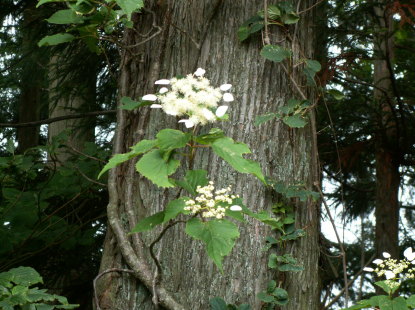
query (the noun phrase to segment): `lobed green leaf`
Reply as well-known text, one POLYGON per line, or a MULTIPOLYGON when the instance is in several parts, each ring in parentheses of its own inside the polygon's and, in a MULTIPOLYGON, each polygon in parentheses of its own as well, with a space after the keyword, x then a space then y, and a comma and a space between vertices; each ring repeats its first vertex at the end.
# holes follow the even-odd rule
POLYGON ((203 222, 198 218, 193 218, 187 222, 185 231, 190 236, 205 243, 207 253, 222 273, 223 271, 222 261, 224 257, 230 253, 235 243, 235 239, 239 237, 239 231, 237 226, 233 223, 225 219, 223 220, 212 220, 203 222))
POLYGON ((151 181, 158 186, 163 187, 174 187, 173 183, 169 181, 168 176, 174 173, 180 165, 180 161, 170 158, 166 161, 163 157, 163 153, 159 150, 156 149, 146 154, 137 162, 136 166, 136 170, 151 181))
POLYGON ((181 180, 175 181, 176 184, 184 189, 192 195, 194 196, 198 195, 197 194, 196 190, 198 185, 202 187, 208 185, 207 172, 206 170, 188 170, 183 180, 181 180))
POLYGON ((260 165, 256 162, 248 159, 243 158, 243 154, 248 154, 252 152, 250 150, 245 144, 241 143, 234 142, 234 140, 228 137, 218 139, 212 143, 212 147, 214 152, 220 157, 229 163, 233 168, 239 172, 244 173, 249 173, 254 175, 265 184, 266 184, 264 176, 262 173, 260 165))
POLYGON ((191 138, 191 136, 189 133, 185 133, 181 131, 172 129, 164 129, 160 131, 159 131, 156 137, 157 137, 158 146, 159 146, 161 150, 166 151, 171 151, 171 150, 185 147, 191 138))

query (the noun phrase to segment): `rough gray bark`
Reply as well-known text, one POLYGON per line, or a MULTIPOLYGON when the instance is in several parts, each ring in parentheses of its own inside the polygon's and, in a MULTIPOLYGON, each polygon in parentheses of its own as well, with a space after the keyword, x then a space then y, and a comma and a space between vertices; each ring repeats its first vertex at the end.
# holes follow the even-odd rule
MULTIPOLYGON (((253 126, 255 117, 277 109, 290 98, 301 98, 280 66, 264 60, 259 54, 262 43, 260 37, 254 38, 247 43, 239 43, 236 35, 238 27, 262 7, 263 0, 220 1, 200 0, 196 1, 160 1, 147 8, 155 12, 158 25, 163 26, 163 32, 153 40, 122 52, 122 59, 119 95, 137 99, 145 94, 154 92, 154 80, 195 72, 196 67, 206 68, 206 76, 216 85, 232 82, 235 101, 230 106, 230 121, 216 124, 235 140, 248 144, 253 152, 252 158, 261 163, 264 174, 291 184, 302 180, 309 189, 318 178, 313 124, 299 130, 289 128, 275 120, 258 127, 253 126)), ((201 243, 193 241, 184 234, 184 228, 180 223, 170 230, 158 245, 163 271, 163 285, 185 309, 208 309, 208 299, 219 296, 232 303, 248 302, 256 309, 261 309, 261 303, 254 296, 266 287, 268 280, 275 279, 288 290, 291 300, 286 309, 319 309, 318 259, 319 255, 318 238, 318 208, 314 203, 304 205, 296 204, 296 225, 307 230, 307 236, 280 250, 285 253, 292 253, 306 269, 302 272, 277 276, 267 269, 267 253, 263 251, 265 237, 272 234, 268 228, 258 222, 250 221, 248 225, 241 225, 241 235, 231 255, 224 261, 224 275, 220 273, 208 258, 201 243)), ((140 239, 148 246, 160 230, 123 239, 116 235, 121 229, 126 233, 135 225, 138 219, 162 210, 169 200, 173 199, 178 192, 157 188, 136 173, 133 160, 127 164, 111 171, 109 184, 110 198, 109 212, 110 226, 105 243, 101 270, 126 266, 135 269, 137 261, 126 262, 120 253, 119 244, 128 242, 128 250, 124 249, 124 254, 132 249, 137 259, 146 258, 154 273, 154 265, 140 239), (117 225, 119 220, 125 227, 117 225)), ((252 176, 237 173, 208 150, 196 156, 194 169, 207 169, 209 178, 219 187, 233 185, 234 192, 240 194, 248 207, 256 211, 270 209, 275 199, 274 195, 252 176)), ((150 140, 162 128, 181 128, 174 117, 167 117, 160 111, 143 108, 136 112, 119 111, 114 153, 126 152, 130 146, 145 138, 150 140)), ((154 309, 148 289, 128 274, 110 273, 101 278, 98 288, 101 309, 154 309)), ((312 15, 310 11, 298 26, 299 45, 304 49, 307 57, 312 57, 312 15)), ((152 15, 148 11, 136 19, 136 27, 141 32, 146 32, 152 23, 152 15)), ((133 45, 142 40, 132 31, 126 31, 123 45, 133 45)), ((302 7, 310 6, 312 1, 304 1, 302 7)), ((314 124, 314 116, 310 115, 310 123, 314 124)), ((272 40, 282 35, 275 33, 272 40)), ((166 306, 170 302, 165 300, 161 303, 166 306)), ((298 49, 294 58, 300 58, 298 49)))

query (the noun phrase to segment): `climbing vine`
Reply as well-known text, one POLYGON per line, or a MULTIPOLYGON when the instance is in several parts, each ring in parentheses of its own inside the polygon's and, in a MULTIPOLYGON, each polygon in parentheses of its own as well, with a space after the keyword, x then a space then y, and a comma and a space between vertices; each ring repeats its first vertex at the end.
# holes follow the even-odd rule
MULTIPOLYGON (((276 254, 275 247, 280 252, 286 242, 295 240, 305 235, 304 229, 296 228, 293 200, 305 201, 318 199, 320 195, 308 189, 301 183, 289 185, 265 177, 259 164, 244 156, 252 152, 247 145, 233 140, 220 128, 204 130, 204 125, 228 120, 227 112, 234 98, 230 91, 232 85, 226 81, 219 87, 212 86, 201 67, 192 74, 154 81, 159 90, 154 94, 144 94, 139 100, 128 97, 120 98, 121 109, 130 110, 141 108, 161 109, 168 115, 181 118, 179 122, 184 126, 183 130, 166 128, 159 131, 155 136, 131 146, 129 152, 114 155, 100 173, 99 177, 109 170, 130 160, 137 159, 136 171, 157 186, 163 188, 179 188, 180 196, 169 202, 163 210, 139 221, 129 234, 136 234, 153 229, 157 226, 163 225, 162 231, 153 241, 148 249, 158 269, 158 278, 153 287, 153 294, 157 295, 157 289, 162 277, 161 265, 153 250, 168 229, 178 224, 184 224, 186 233, 191 237, 204 243, 207 254, 222 273, 223 260, 232 250, 239 235, 239 230, 235 222, 246 223, 246 218, 252 218, 269 226, 278 233, 278 237, 267 236, 265 249, 269 251, 268 268, 283 272, 296 272, 304 269, 291 254, 276 254), (195 154, 201 150, 210 150, 225 161, 237 172, 251 174, 282 197, 282 202, 275 204, 271 212, 263 211, 257 213, 250 210, 230 185, 224 188, 216 188, 204 169, 193 169, 195 154), (182 180, 171 177, 180 167, 187 170, 182 180)), ((297 23, 300 17, 291 3, 286 1, 267 6, 240 26, 237 36, 242 43, 257 34, 262 32, 264 45, 260 53, 266 60, 279 63, 288 75, 299 97, 289 99, 280 109, 257 117, 255 122, 258 126, 267 121, 280 120, 291 128, 304 128, 308 122, 308 113, 313 107, 294 77, 293 71, 301 68, 308 85, 316 87, 315 76, 322 66, 316 61, 302 56, 294 64, 293 50, 282 44, 272 44, 269 35, 270 27, 278 27, 286 36, 285 40, 293 40, 289 34, 289 27, 297 23)), ((54 45, 70 42, 76 39, 82 40, 96 53, 101 53, 100 42, 107 40, 123 47, 117 37, 117 32, 124 27, 132 27, 131 15, 144 9, 144 1, 128 0, 89 1, 85 0, 62 1, 58 0, 40 0, 38 6, 50 3, 65 6, 50 17, 47 22, 57 25, 69 25, 64 31, 45 37, 39 42, 39 46, 54 45)), ((273 279, 257 297, 266 304, 267 309, 287 304, 289 300, 288 294, 282 287, 282 281, 273 279)), ((217 297, 210 301, 213 309, 250 309, 249 305, 231 305, 217 297)), ((160 28, 154 26, 143 42, 150 39, 159 32, 160 28)))

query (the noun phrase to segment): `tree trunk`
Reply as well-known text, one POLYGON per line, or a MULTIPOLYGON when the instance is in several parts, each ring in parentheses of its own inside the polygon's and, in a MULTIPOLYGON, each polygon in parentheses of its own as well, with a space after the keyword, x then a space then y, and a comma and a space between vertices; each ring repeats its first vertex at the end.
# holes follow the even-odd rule
MULTIPOLYGON (((26 122, 35 121, 40 119, 40 114, 42 94, 42 88, 45 81, 45 62, 46 58, 43 51, 39 50, 37 43, 41 38, 45 28, 43 21, 42 10, 35 8, 37 1, 26 1, 28 2, 24 10, 21 24, 22 44, 21 48, 22 66, 21 70, 22 74, 20 90, 19 107, 18 113, 19 117, 19 122, 26 122)), ((17 129, 18 152, 21 153, 32 147, 39 145, 39 127, 25 127, 17 129)))
MULTIPOLYGON (((135 20, 136 29, 144 34, 150 30, 154 11, 157 24, 163 27, 160 34, 148 42, 123 51, 120 72, 119 97, 128 96, 138 100, 143 94, 154 93, 154 80, 193 73, 197 67, 205 68, 213 86, 232 82, 235 101, 230 106, 230 121, 217 124, 230 137, 249 146, 253 152, 252 158, 260 162, 265 175, 292 184, 300 180, 311 190, 313 182, 318 181, 314 126, 309 124, 305 129, 290 129, 280 121, 272 121, 256 128, 253 123, 256 116, 275 111, 290 98, 299 98, 287 76, 279 65, 264 60, 260 55, 261 42, 260 35, 241 45, 237 38, 237 30, 242 23, 262 9, 263 1, 242 0, 238 1, 223 0, 175 1, 156 2, 135 20)), ((208 299, 219 296, 232 303, 250 303, 254 309, 261 309, 261 303, 256 297, 257 293, 265 289, 268 281, 277 278, 267 267, 268 254, 262 250, 266 236, 274 234, 268 228, 257 222, 240 225, 241 234, 231 255, 225 259, 223 275, 208 258, 201 243, 193 241, 185 235, 183 226, 177 225, 164 236, 157 248, 163 269, 163 285, 178 303, 160 295, 160 302, 166 309, 208 309, 208 299)), ((105 242, 101 271, 113 268, 130 268, 142 275, 145 286, 128 273, 108 273, 99 280, 98 291, 101 309, 155 309, 149 293, 155 269, 146 247, 160 233, 159 229, 143 235, 124 236, 135 226, 138 219, 155 213, 163 209, 168 201, 175 198, 177 191, 157 188, 136 173, 133 160, 110 171, 109 185, 110 199, 108 210, 110 225, 105 242), (149 263, 140 265, 141 259, 149 263)), ((278 278, 289 293, 291 301, 284 309, 319 309, 318 256, 319 215, 317 205, 310 202, 296 207, 296 225, 306 230, 307 236, 287 245, 281 252, 293 254, 305 268, 302 272, 286 274, 278 278)), ((269 210, 275 201, 274 195, 252 176, 237 173, 211 152, 205 151, 196 156, 194 169, 208 169, 208 177, 220 188, 231 184, 235 193, 240 194, 247 206, 254 211, 269 210)), ((127 152, 132 145, 143 139, 153 139, 157 131, 163 128, 182 128, 174 117, 165 116, 163 112, 145 107, 135 112, 119 111, 114 153, 127 152)), ((299 40, 308 57, 312 58, 312 15, 309 11, 298 25, 299 40)), ((141 39, 134 31, 126 30, 123 44, 127 46, 139 43, 141 39)), ((311 1, 304 1, 303 7, 311 6, 311 1)), ((298 49, 294 57, 300 59, 298 49)), ((314 124, 313 114, 309 123, 314 124)))
POLYGON ((376 223, 376 237, 375 246, 377 255, 380 257, 382 252, 388 252, 395 258, 399 258, 399 245, 398 241, 399 223, 399 201, 398 196, 400 183, 399 164, 399 137, 397 125, 399 121, 396 117, 395 105, 396 105, 392 82, 391 78, 393 75, 391 64, 393 57, 394 44, 393 35, 393 21, 392 16, 387 7, 388 1, 382 3, 374 6, 375 18, 375 34, 374 51, 375 55, 374 70, 374 84, 376 87, 374 90, 374 98, 378 107, 376 142, 376 207, 375 211, 376 223))
MULTIPOLYGON (((49 117, 51 118, 84 112, 93 111, 95 106, 97 71, 97 56, 88 51, 85 46, 69 46, 63 51, 56 52, 51 58, 49 65, 50 88, 49 89, 49 117)), ((61 163, 65 162, 75 150, 82 151, 84 147, 85 142, 93 142, 95 135, 94 131, 95 125, 90 118, 84 119, 73 119, 56 122, 49 125, 48 134, 49 141, 63 132, 66 132, 66 137, 62 139, 66 147, 60 148, 55 155, 54 159, 61 163)))

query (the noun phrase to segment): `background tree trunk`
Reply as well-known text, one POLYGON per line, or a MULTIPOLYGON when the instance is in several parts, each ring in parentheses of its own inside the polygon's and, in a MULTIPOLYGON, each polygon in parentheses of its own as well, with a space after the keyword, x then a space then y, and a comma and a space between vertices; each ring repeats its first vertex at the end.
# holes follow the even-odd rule
MULTIPOLYGON (((49 116, 50 118, 85 112, 94 110, 96 103, 96 88, 98 56, 92 53, 83 45, 71 45, 63 50, 56 51, 51 58, 49 65, 49 76, 50 80, 49 97, 49 116)), ((63 163, 71 156, 71 147, 81 152, 84 147, 85 142, 93 142, 95 135, 94 131, 95 125, 91 118, 84 118, 67 120, 51 123, 48 129, 48 137, 49 141, 56 136, 64 131, 67 133, 67 139, 63 141, 67 147, 60 148, 55 155, 58 162, 63 163)))
MULTIPOLYGON (((137 30, 146 33, 152 25, 152 15, 149 10, 154 11, 157 24, 163 27, 162 33, 149 42, 123 51, 119 89, 119 95, 139 99, 142 95, 154 92, 154 80, 192 73, 198 67, 205 68, 213 86, 232 82, 235 101, 230 106, 230 121, 217 124, 229 136, 237 141, 247 143, 253 152, 252 158, 260 162, 265 175, 291 184, 302 180, 309 189, 318 178, 313 126, 308 126, 304 129, 291 129, 276 120, 257 127, 252 124, 256 116, 275 110, 291 98, 300 98, 281 67, 260 57, 261 40, 259 35, 242 44, 237 39, 238 26, 262 9, 263 1, 200 0, 196 1, 158 1, 134 21, 137 30)), ((223 276, 207 257, 201 243, 193 241, 185 235, 183 226, 178 225, 169 231, 157 246, 163 268, 163 284, 186 309, 208 309, 208 300, 218 295, 228 302, 236 303, 249 302, 255 310, 262 308, 255 294, 266 288, 268 280, 279 278, 283 287, 287 288, 291 301, 285 308, 291 310, 306 309, 315 310, 319 308, 318 264, 319 250, 318 242, 319 216, 317 204, 309 203, 305 205, 296 204, 296 225, 307 230, 307 236, 285 247, 281 252, 293 254, 305 268, 301 273, 290 273, 278 278, 267 269, 267 253, 263 251, 265 237, 272 234, 268 228, 256 222, 240 225, 241 235, 231 255, 225 259, 223 276)), ((157 188, 135 172, 134 161, 130 162, 110 172, 110 198, 113 202, 109 209, 115 206, 117 217, 123 222, 125 234, 136 225, 137 219, 150 215, 163 209, 169 200, 174 199, 177 191, 157 188)), ((210 152, 206 151, 196 156, 194 169, 207 169, 209 178, 219 187, 233 185, 233 191, 242 196, 245 204, 252 210, 270 210, 276 196, 252 176, 239 174, 210 152)), ((126 152, 130 146, 145 138, 152 139, 158 130, 166 127, 183 129, 174 117, 167 117, 161 112, 144 107, 136 112, 119 111, 114 153, 126 152)), ((101 278, 98 288, 101 309, 154 309, 148 290, 128 274, 110 273, 101 278)), ((119 248, 120 242, 109 228, 105 242, 101 270, 127 267, 119 248)), ((294 44, 302 47, 308 57, 312 58, 313 35, 311 10, 298 25, 299 41, 294 44)), ((139 236, 147 246, 159 234, 157 230, 143 236, 134 235, 128 240, 138 256, 144 256, 151 262, 147 250, 140 245, 139 236)), ((126 30, 123 45, 137 44, 141 39, 134 31, 126 30)), ((312 1, 303 1, 302 8, 310 6, 312 1)), ((299 51, 295 50, 295 58, 299 59, 299 51)), ((314 123, 314 116, 310 116, 310 124, 314 123)), ((275 33, 275 39, 282 34, 275 33)))
POLYGON ((389 0, 374 6, 375 20, 375 31, 374 52, 375 56, 374 67, 374 84, 376 87, 374 90, 374 98, 378 108, 376 142, 376 207, 375 211, 376 223, 376 235, 375 246, 377 255, 380 257, 382 252, 387 251, 395 258, 399 257, 399 244, 398 240, 399 226, 399 197, 400 175, 399 171, 400 161, 398 120, 395 112, 396 101, 391 79, 393 75, 391 64, 393 57, 394 44, 393 33, 393 22, 392 15, 388 7, 389 0))
MULTIPOLYGON (((21 51, 22 63, 20 89, 19 108, 18 112, 19 118, 19 122, 26 122, 35 121, 40 119, 40 115, 42 95, 42 89, 45 83, 45 67, 47 58, 45 57, 44 52, 39 50, 37 44, 45 30, 45 26, 43 20, 43 10, 35 8, 37 1, 28 1, 23 12, 21 27, 22 41, 21 51)), ((25 127, 17 129, 18 152, 23 153, 29 148, 39 145, 39 127, 25 127)))

